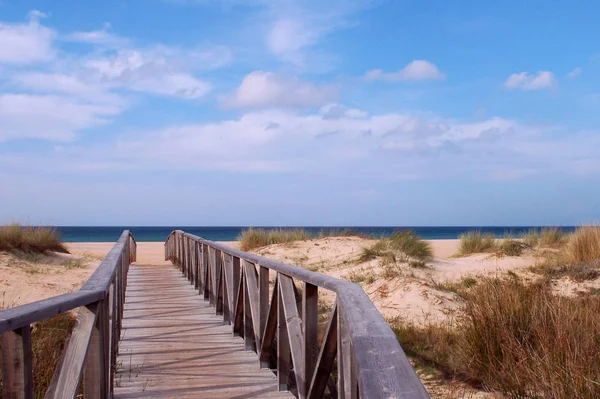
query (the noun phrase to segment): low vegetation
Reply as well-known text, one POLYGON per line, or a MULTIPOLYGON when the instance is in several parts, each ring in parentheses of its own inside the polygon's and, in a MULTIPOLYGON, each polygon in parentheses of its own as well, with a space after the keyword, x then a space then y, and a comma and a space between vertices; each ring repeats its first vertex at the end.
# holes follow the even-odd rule
POLYGON ((581 298, 567 298, 553 295, 549 281, 545 280, 531 284, 525 284, 517 278, 484 278, 467 291, 463 291, 466 312, 449 325, 436 325, 418 326, 404 323, 398 318, 389 321, 404 348, 408 354, 449 374, 493 390, 498 390, 513 398, 600 398, 600 353, 598 349, 600 342, 600 298, 596 296, 581 298))
POLYGON ((577 228, 568 238, 563 238, 562 248, 558 249, 551 249, 542 253, 540 261, 534 266, 529 269, 536 273, 541 274, 551 279, 556 279, 564 277, 568 277, 577 282, 588 280, 592 280, 600 277, 600 227, 596 226, 585 226, 577 228))
POLYGON ((389 247, 404 258, 404 261, 408 261, 413 258, 419 260, 425 261, 430 259, 433 255, 431 247, 429 243, 420 239, 413 231, 409 230, 402 231, 393 233, 389 238, 389 247))
POLYGON ((59 235, 55 228, 47 227, 34 227, 22 226, 18 224, 11 224, 0 227, 0 251, 6 251, 18 253, 42 253, 46 251, 50 251, 68 253, 66 247, 61 243, 59 235))
POLYGON ((497 249, 497 244, 494 235, 490 234, 484 234, 479 231, 471 231, 460 235, 460 245, 458 254, 461 256, 466 256, 472 254, 478 253, 491 252, 497 249))
POLYGON ((521 241, 511 238, 513 237, 508 237, 503 240, 499 246, 503 254, 509 256, 520 256, 524 250, 529 246, 521 241))
POLYGON ((596 226, 584 226, 576 229, 576 230, 571 236, 567 245, 566 250, 568 256, 573 263, 591 263, 600 260, 600 227, 596 226))
POLYGON ((374 283, 377 279, 377 275, 372 269, 363 268, 359 269, 351 270, 344 278, 354 283, 363 283, 370 284, 374 283))
POLYGON ((320 239, 328 237, 359 237, 368 239, 372 237, 365 234, 359 233, 351 229, 323 229, 314 235, 302 228, 279 228, 273 229, 253 228, 251 227, 242 231, 238 238, 240 242, 240 249, 246 251, 274 244, 288 244, 297 241, 304 241, 314 239, 320 239))
POLYGON ((549 227, 547 228, 542 228, 539 238, 539 245, 545 247, 549 247, 556 248, 560 247, 566 243, 567 237, 565 233, 561 231, 558 227, 549 227))
POLYGON ((364 247, 356 262, 361 263, 378 258, 382 258, 385 264, 395 263, 398 261, 411 263, 417 267, 423 267, 426 262, 430 260, 433 254, 430 244, 422 240, 411 230, 403 230, 405 231, 394 232, 390 237, 381 239, 369 247, 364 247))
MULTIPOLYGON (((34 324, 32 330, 32 358, 33 374, 34 398, 43 398, 57 366, 63 349, 76 321, 74 316, 70 313, 64 313, 49 319, 43 320, 34 324)), ((2 393, 2 384, 0 384, 0 396, 2 393)), ((3 380, 0 374, 0 382, 3 380)))
POLYGON ((242 232, 238 239, 240 242, 240 248, 243 252, 273 244, 288 243, 299 241, 309 240, 312 238, 309 232, 301 228, 291 229, 258 229, 250 227, 242 232))

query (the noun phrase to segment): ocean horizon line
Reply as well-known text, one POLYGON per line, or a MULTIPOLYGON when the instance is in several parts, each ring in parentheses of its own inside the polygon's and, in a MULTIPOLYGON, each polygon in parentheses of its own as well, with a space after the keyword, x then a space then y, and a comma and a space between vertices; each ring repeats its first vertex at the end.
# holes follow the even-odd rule
POLYGON ((123 230, 130 230, 138 242, 150 242, 165 241, 169 234, 174 230, 180 229, 212 241, 236 241, 243 230, 253 227, 270 229, 283 228, 301 228, 307 230, 310 235, 317 236, 324 230, 350 230, 358 234, 379 237, 391 235, 394 231, 409 229, 413 231, 422 239, 458 239, 461 234, 471 231, 479 231, 499 237, 509 235, 519 235, 531 229, 541 229, 547 227, 556 227, 567 233, 573 231, 577 226, 544 225, 502 226, 478 226, 474 225, 462 226, 325 226, 293 226, 289 225, 271 226, 190 226, 177 225, 171 226, 134 226, 130 225, 110 226, 56 226, 50 226, 57 229, 63 241, 68 242, 112 242, 117 240, 123 230))

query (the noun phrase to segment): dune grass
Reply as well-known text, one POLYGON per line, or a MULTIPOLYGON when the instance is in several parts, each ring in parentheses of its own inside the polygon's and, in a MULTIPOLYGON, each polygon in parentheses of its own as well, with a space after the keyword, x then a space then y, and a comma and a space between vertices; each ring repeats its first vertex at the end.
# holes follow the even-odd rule
POLYGON ((566 242, 567 238, 566 234, 557 227, 547 227, 542 229, 540 233, 539 244, 540 246, 551 247, 555 248, 560 247, 566 242))
POLYGON ((600 226, 583 226, 577 228, 574 232, 567 237, 563 237, 561 241, 561 248, 543 252, 540 262, 529 269, 536 273, 541 274, 551 279, 558 279, 564 277, 568 277, 575 281, 581 282, 587 280, 592 280, 600 277, 600 226))
POLYGON ((305 230, 300 228, 286 229, 259 229, 250 227, 249 229, 243 230, 238 238, 240 242, 240 248, 242 251, 246 251, 273 244, 288 243, 299 241, 309 240, 313 237, 305 230))
POLYGON ((415 267, 425 267, 426 262, 430 260, 433 254, 430 244, 422 240, 411 230, 405 230, 394 232, 389 238, 382 238, 369 247, 363 248, 356 262, 361 263, 378 258, 382 258, 382 266, 394 264, 398 261, 407 262, 415 267))
POLYGON ((489 252, 494 251, 497 247, 496 238, 491 234, 484 234, 479 231, 470 231, 459 236, 460 244, 458 255, 465 256, 472 254, 489 252))
POLYGON ((508 235, 499 245, 500 249, 501 249, 503 254, 509 256, 520 256, 524 250, 529 246, 522 241, 514 239, 508 235))
POLYGON ((433 252, 429 243, 420 239, 412 230, 404 230, 403 231, 395 232, 389 237, 389 247, 394 250, 404 255, 405 255, 407 262, 409 258, 414 258, 420 260, 428 260, 433 256, 433 252))
MULTIPOLYGON (((33 374, 34 398, 43 398, 52 378, 54 372, 57 366, 63 349, 68 339, 75 324, 76 320, 72 314, 67 312, 38 322, 33 325, 32 334, 32 358, 33 374)), ((2 393, 2 377, 0 374, 0 396, 2 393)), ((0 352, 1 350, 1 341, 0 343, 0 352)))
POLYGON ((566 247, 566 252, 572 263, 584 263, 589 264, 600 260, 600 226, 583 226, 577 228, 573 234, 572 234, 566 247))
POLYGON ((600 297, 568 298, 553 295, 550 283, 546 280, 532 284, 525 284, 517 278, 484 278, 462 295, 465 301, 465 314, 454 321, 454 325, 439 325, 417 326, 405 323, 399 318, 389 320, 403 347, 408 354, 451 375, 491 389, 498 390, 513 398, 595 398, 600 396, 600 335, 600 297))
POLYGON ((66 247, 61 243, 59 235, 56 229, 49 227, 32 227, 22 226, 18 224, 11 224, 0 227, 0 250, 3 251, 29 253, 42 253, 46 251, 50 251, 68 253, 66 247))

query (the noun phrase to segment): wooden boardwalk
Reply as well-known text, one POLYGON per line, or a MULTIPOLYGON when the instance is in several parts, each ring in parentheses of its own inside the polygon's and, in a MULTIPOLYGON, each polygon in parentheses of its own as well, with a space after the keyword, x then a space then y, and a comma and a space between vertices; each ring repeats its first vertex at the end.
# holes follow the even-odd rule
POLYGON ((272 371, 260 369, 257 354, 245 351, 243 339, 232 335, 231 326, 223 324, 222 316, 216 316, 215 311, 173 265, 153 266, 132 265, 129 270, 121 336, 114 387, 114 398, 284 398, 293 397, 289 392, 277 392, 277 380, 272 371))

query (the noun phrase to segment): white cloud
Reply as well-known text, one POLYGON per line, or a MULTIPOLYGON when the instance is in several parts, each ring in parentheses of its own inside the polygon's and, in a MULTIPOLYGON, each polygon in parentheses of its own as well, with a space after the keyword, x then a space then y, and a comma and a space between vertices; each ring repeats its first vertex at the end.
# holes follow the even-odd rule
POLYGON ((404 68, 397 72, 386 73, 380 69, 371 70, 366 73, 365 78, 370 81, 376 80, 395 81, 412 81, 435 80, 441 80, 445 79, 445 74, 441 72, 435 64, 425 60, 414 60, 404 67, 404 68))
POLYGON ((504 84, 507 89, 518 89, 527 91, 549 89, 555 84, 555 78, 551 71, 540 71, 536 74, 529 75, 527 72, 515 73, 508 77, 504 84))
POLYGON ((0 23, 0 64, 7 64, 22 65, 51 60, 56 55, 51 45, 56 35, 54 31, 44 26, 39 23, 39 19, 46 15, 38 11, 33 11, 29 14, 30 18, 27 23, 17 24, 10 24, 0 23))
POLYGON ((572 70, 572 71, 568 73, 567 77, 571 79, 572 79, 582 74, 583 70, 583 68, 579 67, 577 67, 572 70))
POLYGON ((125 106, 125 100, 120 96, 109 92, 109 86, 97 82, 87 81, 81 76, 56 73, 29 72, 15 74, 12 79, 19 87, 42 93, 58 93, 70 95, 86 102, 110 103, 125 106))
POLYGON ((102 29, 91 31, 81 31, 70 33, 63 38, 68 41, 78 42, 96 45, 101 45, 109 47, 120 48, 127 46, 130 42, 130 40, 112 33, 110 23, 105 23, 102 29))
MULTIPOLYGON (((325 2, 313 0, 295 1, 274 1, 256 1, 267 9, 267 23, 268 27, 265 40, 268 50, 281 60, 302 69, 309 69, 314 68, 319 64, 329 61, 333 58, 315 49, 325 37, 333 32, 353 25, 352 16, 359 11, 372 6, 372 2, 368 0, 336 0, 325 2)), ((318 69, 324 69, 326 65, 318 65, 318 69)))
POLYGON ((183 72, 181 66, 176 58, 169 58, 169 49, 161 47, 160 50, 145 52, 137 50, 121 50, 112 56, 88 59, 83 66, 94 73, 94 78, 107 84, 136 91, 166 95, 190 99, 200 98, 210 92, 210 84, 193 76, 190 72, 183 72))
POLYGON ((121 112, 121 107, 117 105, 105 104, 93 104, 85 103, 79 100, 63 96, 49 95, 15 94, 0 94, 0 141, 29 138, 35 138, 64 141, 73 139, 78 132, 110 122, 111 118, 121 112))
POLYGON ((250 108, 273 107, 302 107, 317 106, 326 103, 335 97, 337 91, 334 86, 316 86, 310 83, 301 81, 296 78, 290 78, 278 75, 272 72, 258 71, 254 71, 244 77, 240 85, 234 93, 226 98, 223 102, 224 106, 230 108, 250 108))
MULTIPOLYGON (((253 170, 268 171, 301 171, 315 173, 332 173, 340 168, 340 172, 346 174, 350 165, 342 167, 342 163, 363 159, 359 170, 353 167, 357 174, 370 170, 378 170, 382 162, 392 164, 408 162, 405 167, 415 169, 414 159, 409 162, 405 156, 418 157, 426 162, 427 154, 434 151, 452 155, 455 147, 468 147, 474 145, 488 145, 490 140, 514 144, 517 132, 523 140, 531 135, 531 129, 501 118, 493 118, 477 123, 460 123, 452 120, 397 113, 370 115, 364 111, 348 108, 338 104, 324 106, 318 113, 301 114, 287 110, 273 110, 250 112, 236 119, 204 124, 195 124, 171 127, 153 132, 139 132, 139 138, 128 138, 119 142, 118 151, 123 154, 132 154, 138 163, 156 162, 157 167, 175 167, 187 169, 253 170), (236 154, 235 162, 229 161, 231 152, 236 154), (386 157, 382 157, 381 150, 386 150, 386 157), (400 152, 404 155, 393 155, 400 152)), ((465 161, 473 153, 464 154, 465 161)), ((474 153, 480 152, 482 147, 478 146, 474 153)))

